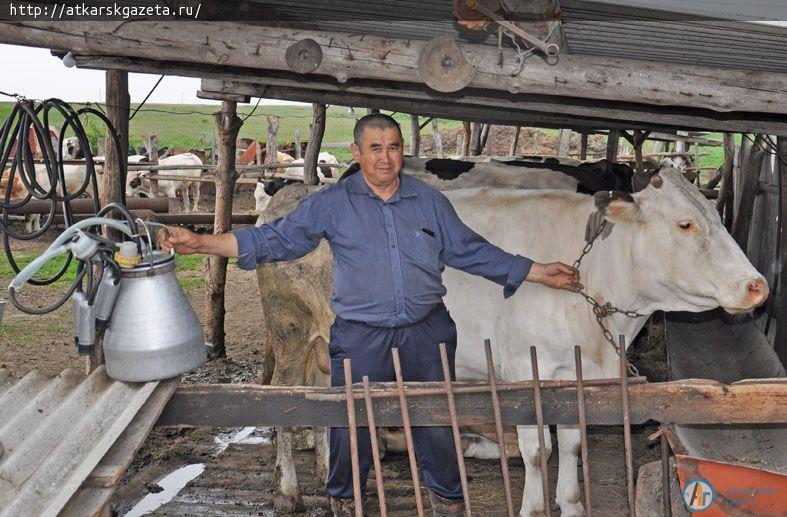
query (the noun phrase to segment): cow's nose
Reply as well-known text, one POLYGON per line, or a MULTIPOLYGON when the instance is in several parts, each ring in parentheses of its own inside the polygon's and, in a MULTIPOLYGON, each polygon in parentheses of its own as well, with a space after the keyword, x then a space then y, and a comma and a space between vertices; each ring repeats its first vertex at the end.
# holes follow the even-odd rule
POLYGON ((746 287, 747 289, 747 295, 752 305, 756 307, 760 305, 768 298, 769 292, 769 288, 766 282, 762 278, 749 282, 746 287))

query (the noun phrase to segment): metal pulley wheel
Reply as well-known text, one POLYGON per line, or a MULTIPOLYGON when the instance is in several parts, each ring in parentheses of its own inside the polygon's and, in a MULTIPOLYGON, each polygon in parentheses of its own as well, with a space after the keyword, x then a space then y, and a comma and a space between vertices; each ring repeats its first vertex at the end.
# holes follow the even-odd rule
POLYGON ((451 36, 446 35, 433 38, 422 49, 419 58, 418 74, 421 80, 434 90, 442 92, 454 92, 462 89, 470 84, 476 72, 475 67, 466 60, 461 50, 451 36))
POLYGON ((303 74, 312 72, 321 64, 322 58, 322 52, 319 44, 312 39, 307 38, 299 41, 287 48, 285 55, 285 59, 288 66, 292 71, 303 74))

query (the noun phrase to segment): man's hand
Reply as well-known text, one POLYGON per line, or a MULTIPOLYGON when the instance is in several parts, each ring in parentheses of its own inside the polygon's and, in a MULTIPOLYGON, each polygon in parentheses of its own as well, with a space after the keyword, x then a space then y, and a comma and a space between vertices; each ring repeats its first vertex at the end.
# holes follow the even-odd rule
POLYGON ((183 228, 177 227, 165 227, 158 231, 158 242, 163 251, 169 253, 172 248, 176 253, 184 255, 189 255, 203 252, 201 248, 200 236, 183 228))
POLYGON ((556 262, 545 264, 534 262, 526 279, 532 282, 541 283, 552 288, 575 291, 577 287, 584 288, 580 281, 579 272, 570 266, 560 262, 556 262))

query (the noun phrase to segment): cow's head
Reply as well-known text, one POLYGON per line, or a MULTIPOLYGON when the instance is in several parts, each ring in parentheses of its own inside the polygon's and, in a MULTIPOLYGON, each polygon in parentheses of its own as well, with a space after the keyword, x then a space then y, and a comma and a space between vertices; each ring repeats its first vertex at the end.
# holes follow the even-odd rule
POLYGON ((645 189, 633 195, 603 192, 596 194, 596 204, 608 220, 632 231, 631 250, 620 249, 619 253, 630 254, 634 262, 634 272, 628 281, 635 284, 640 297, 651 307, 659 310, 700 312, 720 306, 729 313, 740 313, 750 311, 767 300, 769 290, 763 276, 758 273, 725 228, 715 207, 675 168, 667 168, 653 176, 645 189))

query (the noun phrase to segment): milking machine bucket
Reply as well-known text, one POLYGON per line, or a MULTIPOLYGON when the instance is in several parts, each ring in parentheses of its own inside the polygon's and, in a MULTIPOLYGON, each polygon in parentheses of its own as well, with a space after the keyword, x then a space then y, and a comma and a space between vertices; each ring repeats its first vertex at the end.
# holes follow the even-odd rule
POLYGON ((175 377, 201 365, 207 359, 202 327, 177 280, 174 272, 176 265, 173 256, 155 251, 136 266, 121 268, 120 286, 103 343, 107 374, 113 379, 132 382, 148 381, 175 377))
POLYGON ((206 349, 201 325, 176 278, 174 256, 153 249, 148 224, 138 219, 148 237, 147 242, 141 239, 133 217, 123 208, 116 205, 126 217, 126 222, 102 217, 91 218, 75 223, 59 236, 41 256, 32 261, 19 272, 8 287, 9 299, 19 310, 33 314, 43 314, 57 309, 66 300, 42 310, 26 308, 17 297, 18 291, 50 260, 70 252, 81 263, 71 299, 77 348, 80 354, 92 354, 97 338, 97 330, 104 330, 103 349, 107 375, 116 380, 131 382, 145 382, 176 377, 201 365, 206 360, 206 349), (135 240, 118 242, 92 233, 89 228, 108 226, 135 240), (88 276, 87 288, 83 290, 83 276, 88 276))

